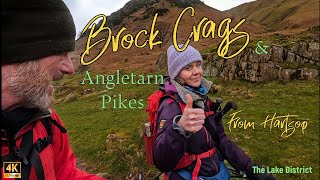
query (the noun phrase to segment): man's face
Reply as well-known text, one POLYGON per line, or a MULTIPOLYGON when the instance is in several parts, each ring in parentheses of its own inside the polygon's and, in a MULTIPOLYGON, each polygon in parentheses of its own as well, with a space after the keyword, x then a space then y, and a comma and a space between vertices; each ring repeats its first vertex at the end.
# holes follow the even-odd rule
POLYGON ((62 79, 64 74, 74 74, 74 66, 67 52, 66 53, 58 54, 39 59, 39 60, 22 63, 16 66, 16 71, 13 75, 9 83, 10 89, 14 95, 18 97, 22 106, 32 108, 38 108, 43 110, 47 110, 50 106, 53 95, 52 81, 62 79))

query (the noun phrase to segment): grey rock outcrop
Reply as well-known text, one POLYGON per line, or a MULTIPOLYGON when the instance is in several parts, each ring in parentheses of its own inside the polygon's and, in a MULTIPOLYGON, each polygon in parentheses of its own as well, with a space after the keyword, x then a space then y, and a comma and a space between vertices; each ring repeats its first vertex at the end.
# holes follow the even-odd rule
POLYGON ((206 54, 203 58, 208 62, 204 69, 204 76, 218 76, 227 80, 242 79, 255 82, 258 81, 265 81, 278 79, 283 80, 302 79, 306 79, 308 80, 317 78, 319 75, 319 43, 297 43, 289 50, 279 46, 274 45, 267 49, 268 54, 259 54, 255 53, 254 49, 246 49, 234 58, 226 59, 219 58, 214 61, 210 58, 215 56, 215 54, 206 54), (289 68, 290 64, 295 66, 289 68))

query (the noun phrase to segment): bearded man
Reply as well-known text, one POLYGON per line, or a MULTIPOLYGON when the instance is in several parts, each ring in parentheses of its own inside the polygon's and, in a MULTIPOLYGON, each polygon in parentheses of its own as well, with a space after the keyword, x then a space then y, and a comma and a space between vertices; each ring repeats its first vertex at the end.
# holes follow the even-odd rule
POLYGON ((75 46, 75 25, 69 10, 62 0, 29 0, 25 1, 13 0, 3 0, 1 9, 2 27, 1 33, 2 91, 1 104, 2 102, 1 125, 1 178, 11 178, 10 173, 5 175, 4 170, 7 170, 8 162, 20 162, 21 170, 20 174, 22 179, 57 179, 61 180, 66 179, 103 179, 97 176, 89 174, 76 168, 76 160, 69 143, 68 136, 59 117, 51 107, 51 103, 53 95, 52 81, 62 79, 64 74, 73 74, 75 70, 69 52, 74 50, 75 46))

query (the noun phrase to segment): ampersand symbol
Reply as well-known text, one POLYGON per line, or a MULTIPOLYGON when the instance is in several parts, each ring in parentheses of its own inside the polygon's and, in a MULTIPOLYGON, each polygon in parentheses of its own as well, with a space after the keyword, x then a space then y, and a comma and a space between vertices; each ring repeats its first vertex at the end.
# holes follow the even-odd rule
POLYGON ((260 43, 264 42, 263 41, 259 41, 257 44, 257 46, 255 50, 256 54, 260 54, 258 55, 263 54, 267 54, 269 53, 265 50, 270 46, 265 45, 261 46, 260 43))

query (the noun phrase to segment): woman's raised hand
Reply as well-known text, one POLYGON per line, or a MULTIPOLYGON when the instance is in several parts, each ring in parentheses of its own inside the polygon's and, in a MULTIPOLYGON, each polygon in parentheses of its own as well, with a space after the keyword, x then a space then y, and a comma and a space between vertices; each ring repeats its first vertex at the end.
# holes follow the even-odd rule
POLYGON ((202 127, 204 123, 205 117, 205 113, 203 109, 199 108, 193 108, 193 101, 192 97, 188 94, 186 96, 187 101, 186 106, 182 115, 180 119, 177 123, 180 127, 182 127, 185 131, 189 132, 194 133, 198 132, 202 127))

